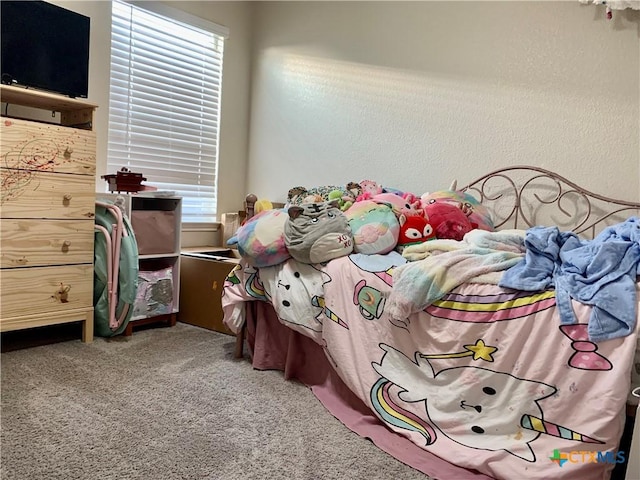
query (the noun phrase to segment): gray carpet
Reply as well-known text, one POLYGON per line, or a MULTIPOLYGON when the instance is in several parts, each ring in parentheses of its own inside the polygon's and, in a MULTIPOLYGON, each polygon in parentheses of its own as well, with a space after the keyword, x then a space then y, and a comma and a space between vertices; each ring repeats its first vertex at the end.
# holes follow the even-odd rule
POLYGON ((345 427, 326 410, 306 387, 296 382, 284 380, 280 372, 262 372, 253 370, 248 361, 233 359, 234 338, 178 322, 175 327, 136 331, 132 337, 120 337, 110 340, 98 338, 89 346, 76 340, 6 352, 1 354, 1 478, 7 480, 76 480, 271 479, 352 479, 426 480, 426 476, 394 459, 345 427))

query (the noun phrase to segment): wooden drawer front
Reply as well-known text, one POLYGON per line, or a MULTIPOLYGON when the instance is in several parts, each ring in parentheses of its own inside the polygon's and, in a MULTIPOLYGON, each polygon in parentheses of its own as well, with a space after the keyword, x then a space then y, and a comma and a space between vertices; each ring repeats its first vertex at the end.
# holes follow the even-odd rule
POLYGON ((92 307, 93 301, 93 264, 68 266, 4 269, 0 271, 2 278, 0 289, 1 295, 0 319, 13 317, 51 312, 60 312, 77 308, 92 307))
POLYGON ((37 172, 0 168, 0 177, 2 184, 0 212, 3 218, 26 218, 93 219, 95 215, 95 187, 94 178, 89 176, 37 172))
POLYGON ((3 119, 0 129, 2 140, 0 149, 3 167, 40 171, 95 175, 96 151, 96 137, 94 132, 85 130, 14 119, 3 119))
POLYGON ((1 260, 0 267, 4 268, 89 263, 93 262, 94 222, 90 220, 43 220, 21 219, 3 219, 0 225, 0 254, 1 260))

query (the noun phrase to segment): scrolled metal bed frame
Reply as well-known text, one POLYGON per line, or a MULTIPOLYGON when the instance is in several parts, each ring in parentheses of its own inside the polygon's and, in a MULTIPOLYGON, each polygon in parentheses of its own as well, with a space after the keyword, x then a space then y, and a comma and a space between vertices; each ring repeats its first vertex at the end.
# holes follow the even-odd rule
POLYGON ((492 212, 496 229, 513 228, 526 229, 537 225, 556 226, 567 231, 572 231, 584 237, 591 238, 608 225, 618 223, 631 216, 640 214, 640 202, 636 202, 616 199, 591 192, 558 174, 540 167, 528 166, 513 166, 495 170, 469 183, 460 189, 475 197, 492 212))

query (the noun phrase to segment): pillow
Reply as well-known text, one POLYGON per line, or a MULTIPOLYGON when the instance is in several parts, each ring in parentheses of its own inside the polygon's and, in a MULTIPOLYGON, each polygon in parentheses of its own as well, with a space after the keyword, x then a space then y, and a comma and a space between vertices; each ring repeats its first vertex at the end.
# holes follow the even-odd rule
POLYGON ((354 252, 369 255, 380 254, 384 254, 393 250, 397 244, 400 227, 399 222, 392 209, 388 206, 383 204, 379 204, 371 200, 363 200, 352 205, 345 213, 345 215, 351 228, 354 240, 354 252))
POLYGON ((489 210, 474 197, 468 193, 456 190, 449 189, 423 194, 421 198, 421 206, 426 209, 427 205, 434 202, 439 202, 452 204, 459 207, 468 217, 472 227, 488 231, 494 231, 495 229, 489 210))
POLYGON ((227 243, 231 245, 237 244, 238 251, 248 264, 257 268, 276 265, 282 263, 291 257, 285 244, 284 225, 288 217, 286 209, 275 209, 271 210, 264 210, 254 216, 238 229, 236 233, 227 243))

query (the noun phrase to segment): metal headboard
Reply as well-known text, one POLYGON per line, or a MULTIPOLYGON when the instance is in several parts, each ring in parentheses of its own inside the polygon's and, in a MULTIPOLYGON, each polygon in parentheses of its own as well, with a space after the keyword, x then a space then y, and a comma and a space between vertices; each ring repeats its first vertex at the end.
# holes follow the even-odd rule
MULTIPOLYGON (((482 176, 460 188, 477 198, 491 212, 496 229, 516 228, 523 229, 538 225, 557 226, 562 230, 572 231, 585 237, 592 238, 606 226, 621 222, 634 215, 640 215, 640 203, 616 199, 591 192, 581 187, 558 174, 540 167, 520 165, 498 169, 482 176)), ((245 211, 248 219, 254 215, 254 205, 257 200, 256 195, 248 194, 245 200, 245 211)))
POLYGON ((473 181, 461 188, 478 199, 492 213, 496 228, 515 228, 526 229, 535 225, 554 226, 591 238, 606 226, 623 221, 629 217, 640 214, 640 203, 611 198, 588 191, 556 173, 539 167, 529 166, 514 166, 496 170, 473 181))

